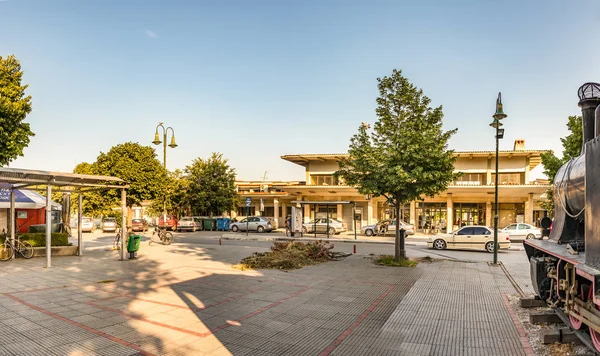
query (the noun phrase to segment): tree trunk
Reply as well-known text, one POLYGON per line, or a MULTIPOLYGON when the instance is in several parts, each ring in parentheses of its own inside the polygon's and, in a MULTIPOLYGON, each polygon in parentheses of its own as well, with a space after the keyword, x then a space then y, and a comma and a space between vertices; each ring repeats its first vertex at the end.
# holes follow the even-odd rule
POLYGON ((400 233, 400 193, 396 193, 396 203, 395 207, 396 215, 396 220, 395 243, 395 261, 406 260, 405 241, 405 235, 400 233))
POLYGON ((62 221, 62 228, 63 232, 68 234, 68 236, 71 236, 70 218, 71 206, 70 197, 71 199, 71 194, 69 193, 64 193, 63 192, 61 217, 62 221))

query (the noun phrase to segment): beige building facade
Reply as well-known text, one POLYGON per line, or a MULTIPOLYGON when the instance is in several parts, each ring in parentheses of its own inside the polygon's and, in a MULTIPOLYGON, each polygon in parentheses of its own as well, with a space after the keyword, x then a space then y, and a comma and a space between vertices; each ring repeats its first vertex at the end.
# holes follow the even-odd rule
MULTIPOLYGON (((394 217, 394 209, 388 205, 383 197, 371 197, 360 194, 355 187, 345 185, 332 175, 339 169, 338 161, 347 154, 295 154, 280 157, 292 163, 305 167, 305 181, 287 182, 262 182, 238 181, 238 191, 243 201, 234 216, 261 215, 270 218, 279 226, 283 226, 286 216, 291 215, 291 207, 297 205, 296 201, 309 201, 314 203, 302 205, 305 222, 328 215, 343 221, 353 231, 355 217, 357 230, 366 225, 373 224, 380 220, 394 217), (245 198, 251 198, 251 205, 246 211, 245 198), (331 204, 331 202, 351 202, 351 204, 331 204)), ((431 233, 451 231, 466 225, 493 225, 493 215, 495 168, 495 151, 456 151, 455 171, 463 173, 458 180, 450 184, 446 191, 432 198, 426 197, 401 207, 401 219, 415 225, 418 232, 431 233)), ((516 222, 523 222, 536 225, 543 213, 540 203, 546 190, 550 187, 546 180, 531 180, 530 172, 540 164, 542 150, 525 150, 524 140, 517 140, 513 150, 499 152, 499 226, 503 227, 516 222)))

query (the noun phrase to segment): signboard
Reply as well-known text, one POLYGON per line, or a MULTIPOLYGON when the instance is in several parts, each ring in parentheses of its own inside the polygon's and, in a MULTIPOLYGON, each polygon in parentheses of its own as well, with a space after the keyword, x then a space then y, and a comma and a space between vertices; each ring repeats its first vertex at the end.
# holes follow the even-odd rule
POLYGON ((294 232, 302 232, 302 225, 303 221, 302 210, 301 208, 292 207, 292 224, 291 231, 294 232))
POLYGON ((18 211, 17 214, 17 218, 20 219, 26 219, 27 217, 27 211, 18 211))
POLYGON ((263 199, 260 199, 260 211, 263 212, 264 212, 264 204, 263 199))
POLYGON ((252 199, 249 197, 247 198, 246 199, 246 207, 250 207, 252 203, 252 199))

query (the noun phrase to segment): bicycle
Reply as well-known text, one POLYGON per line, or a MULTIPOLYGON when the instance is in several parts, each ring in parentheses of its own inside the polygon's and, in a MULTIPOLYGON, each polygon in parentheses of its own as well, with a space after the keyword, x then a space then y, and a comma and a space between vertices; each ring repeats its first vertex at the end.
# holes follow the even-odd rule
POLYGON ((154 241, 154 237, 158 232, 158 238, 160 242, 164 245, 169 245, 171 244, 173 240, 173 236, 171 232, 166 231, 166 228, 164 228, 156 227, 149 241, 149 245, 150 245, 154 242, 158 242, 159 241, 154 241))
POLYGON ((12 243, 10 238, 7 235, 0 251, 0 261, 6 261, 12 258, 16 251, 20 253, 25 259, 29 259, 33 257, 34 251, 33 246, 27 241, 21 241, 18 237, 14 240, 14 244, 12 243))
MULTIPOLYGON (((113 242, 113 250, 120 250, 120 243, 122 230, 120 227, 118 230, 117 228, 117 233, 113 242)), ((132 232, 131 226, 127 226, 127 238, 125 242, 127 242, 127 240, 131 234, 132 232)))

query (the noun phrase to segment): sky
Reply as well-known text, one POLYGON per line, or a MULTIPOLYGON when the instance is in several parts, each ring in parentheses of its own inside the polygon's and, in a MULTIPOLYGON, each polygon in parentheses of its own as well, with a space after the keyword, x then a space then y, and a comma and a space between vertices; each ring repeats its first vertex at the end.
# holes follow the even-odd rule
MULTIPOLYGON (((152 146, 156 124, 163 122, 174 129, 178 148, 168 148, 167 169, 185 168, 196 157, 206 158, 213 152, 222 152, 242 180, 275 180, 304 180, 304 168, 279 158, 288 153, 347 153, 350 138, 362 122, 376 122, 377 78, 389 75, 397 68, 429 97, 434 106, 443 105, 444 129, 459 129, 448 145, 455 150, 494 150, 494 130, 490 126, 498 92, 503 92, 505 138, 500 143, 500 149, 512 149, 515 139, 525 139, 527 149, 550 149, 561 154, 560 137, 567 135, 567 116, 579 114, 577 90, 584 82, 600 81, 600 35, 600 0, 507 0, 503 1, 459 0, 386 1, 370 0, 237 1, 69 0, 0 0, 0 56, 17 55, 24 71, 23 80, 33 98, 33 112, 26 118, 36 135, 13 167, 69 172, 80 162, 91 162, 117 144, 130 141, 152 146)), ((155 148, 162 162, 162 145, 155 148)))

